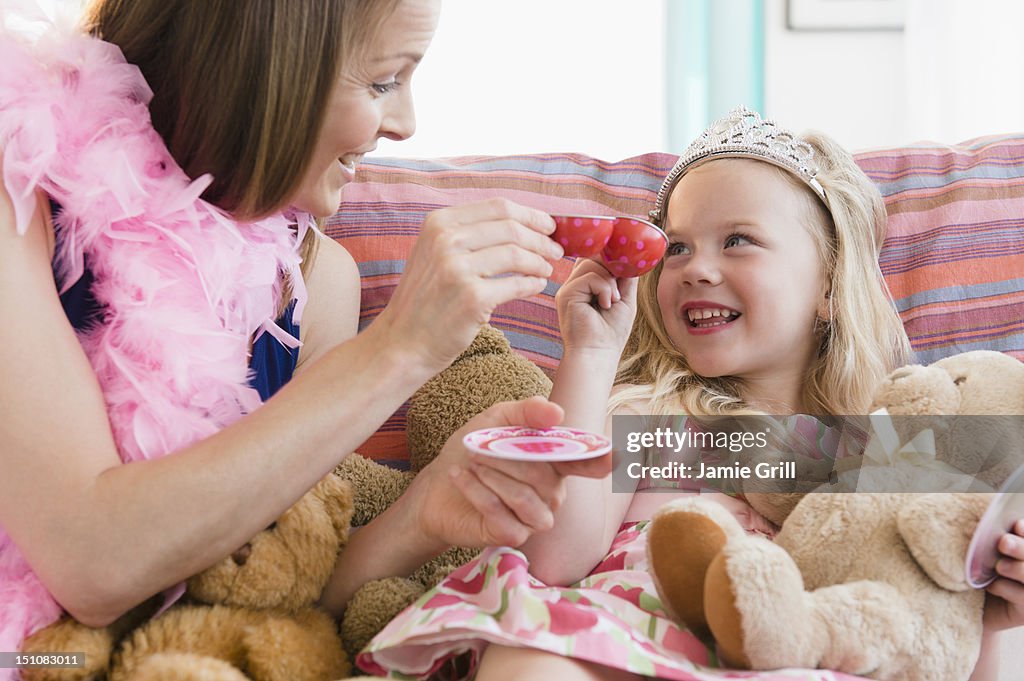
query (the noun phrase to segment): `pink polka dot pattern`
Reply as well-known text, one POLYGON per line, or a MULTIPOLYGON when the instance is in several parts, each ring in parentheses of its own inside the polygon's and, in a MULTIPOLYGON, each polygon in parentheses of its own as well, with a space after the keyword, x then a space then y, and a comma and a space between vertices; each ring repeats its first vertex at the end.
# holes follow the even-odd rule
POLYGON ((627 217, 575 216, 553 215, 556 227, 552 237, 562 245, 567 257, 594 257, 599 254, 606 267, 618 277, 636 277, 654 267, 661 258, 667 245, 667 239, 660 229, 645 221, 627 217))
POLYGON ((667 246, 667 238, 661 230, 646 221, 628 218, 618 218, 616 222, 612 238, 602 251, 601 256, 608 269, 618 277, 635 277, 653 268, 661 260, 667 246))
POLYGON ((553 237, 562 245, 566 256, 575 257, 594 257, 603 249, 611 237, 615 223, 615 219, 610 217, 605 218, 599 217, 587 218, 575 216, 565 216, 553 215, 556 227, 553 237))

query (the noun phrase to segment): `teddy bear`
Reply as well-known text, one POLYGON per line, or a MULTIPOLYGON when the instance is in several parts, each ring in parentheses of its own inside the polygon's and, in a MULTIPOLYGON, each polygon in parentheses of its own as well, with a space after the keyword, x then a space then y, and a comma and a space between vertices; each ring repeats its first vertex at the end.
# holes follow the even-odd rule
MULTIPOLYGON (((713 501, 696 497, 673 500, 655 512, 648 529, 649 569, 667 613, 701 637, 713 637, 723 662, 734 667, 765 670, 787 667, 826 668, 881 680, 932 681, 967 681, 980 653, 985 592, 968 586, 963 565, 972 534, 994 495, 974 492, 862 492, 857 493, 751 494, 748 502, 782 527, 773 541, 745 534, 734 516, 713 501)), ((1018 466, 1024 437, 1018 419, 990 419, 981 427, 977 415, 1024 415, 1024 364, 1000 352, 972 351, 941 360, 929 366, 909 366, 893 371, 878 390, 871 410, 886 409, 901 442, 906 442, 925 426, 932 430, 939 465, 964 474, 950 477, 962 489, 993 490, 1018 466)), ((833 486, 852 478, 857 489, 903 489, 922 472, 919 466, 884 468, 863 460, 859 469, 848 469, 833 486), (894 477, 901 482, 887 488, 873 484, 894 477)), ((940 470, 928 469, 929 486, 944 479, 940 470)))
MULTIPOLYGON (((450 435, 464 425, 469 419, 497 402, 522 399, 550 393, 552 382, 536 365, 514 351, 501 331, 486 323, 468 348, 446 369, 425 383, 411 398, 407 413, 407 437, 411 470, 401 471, 378 464, 357 454, 350 455, 335 471, 353 484, 355 512, 352 521, 353 526, 364 525, 394 502, 411 482, 416 473, 434 459, 450 435)), ((346 651, 354 657, 394 616, 453 571, 477 555, 479 550, 453 546, 419 568, 409 577, 392 577, 369 582, 354 595, 343 616, 341 632, 346 651)))
POLYGON ((348 676, 352 669, 341 645, 336 624, 328 614, 313 607, 332 572, 338 551, 347 541, 353 504, 350 484, 332 473, 325 477, 269 527, 231 555, 188 580, 185 598, 157 615, 162 597, 154 597, 107 627, 93 630, 66 617, 27 638, 22 650, 85 652, 84 668, 22 669, 24 681, 76 681, 90 679, 200 679, 212 681, 330 681, 348 676))

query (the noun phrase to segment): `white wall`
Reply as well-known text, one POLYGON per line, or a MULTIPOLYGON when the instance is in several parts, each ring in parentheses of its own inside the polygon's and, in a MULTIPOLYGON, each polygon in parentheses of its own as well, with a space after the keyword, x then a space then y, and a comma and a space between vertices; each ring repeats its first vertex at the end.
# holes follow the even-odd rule
MULTIPOLYGON (((589 154, 610 161, 650 151, 670 151, 667 140, 664 24, 666 3, 683 0, 444 0, 438 35, 413 81, 419 122, 417 135, 402 144, 381 140, 378 154, 421 157, 569 151, 589 154)), ((1017 0, 972 0, 967 11, 967 0, 908 0, 908 5, 927 15, 946 5, 973 18, 982 2, 1007 21, 987 22, 987 29, 957 31, 965 17, 946 18, 946 30, 956 32, 956 40, 909 40, 905 31, 793 31, 786 28, 786 0, 765 0, 765 112, 789 128, 820 128, 852 150, 899 145, 927 138, 952 143, 970 136, 1024 130, 1024 114, 1019 116, 1022 81, 1015 68, 1019 53, 984 59, 986 51, 977 47, 957 50, 955 57, 929 54, 931 46, 963 45, 970 35, 988 36, 996 29, 1015 30, 1020 10, 1008 11, 1017 0), (919 65, 953 62, 958 68, 941 69, 929 82, 919 65), (941 101, 924 101, 920 89, 933 94, 935 77, 942 81, 941 101), (952 110, 971 102, 969 114, 952 110), (1012 93, 1016 108, 1007 104, 1012 93), (908 62, 908 43, 914 51, 908 62)), ((82 0, 37 0, 45 5, 76 4, 82 0)), ((918 31, 934 30, 917 16, 918 31)), ((993 41, 1003 49, 1013 41, 1008 38, 993 41)))
MULTIPOLYGON (((445 0, 437 38, 414 79, 419 126, 415 137, 400 144, 381 141, 379 154, 428 157, 450 155, 575 151, 613 160, 648 151, 667 151, 663 18, 665 0, 519 0, 510 4, 488 0, 445 0)), ((904 144, 920 137, 906 122, 904 39, 903 32, 797 32, 786 29, 785 0, 765 0, 765 110, 782 124, 796 129, 821 128, 852 149, 904 144)))
POLYGON ((904 31, 836 31, 822 32, 788 31, 785 26, 785 0, 766 0, 766 109, 782 123, 798 129, 818 127, 852 149, 897 145, 926 140, 950 144, 985 135, 1024 132, 1024 80, 1019 73, 1024 51, 1019 35, 1024 13, 1021 0, 906 0, 908 28, 904 31))
POLYGON ((798 131, 810 128, 820 129, 851 150, 904 144, 921 138, 906 121, 906 74, 904 64, 904 33, 894 31, 791 31, 786 28, 786 0, 765 0, 765 59, 766 63, 765 108, 780 124, 798 131))
POLYGON ((981 135, 1024 132, 1024 81, 1019 72, 1024 59, 1024 44, 1021 40, 1021 28, 1024 24, 1024 2, 1012 0, 908 0, 906 38, 908 75, 907 115, 912 127, 924 136, 947 141, 963 140, 981 135))
POLYGON ((664 147, 663 0, 518 0, 509 3, 492 0, 444 0, 439 28, 432 45, 413 79, 419 129, 414 137, 400 144, 381 140, 378 154, 413 157, 570 151, 585 153, 611 161, 664 147))

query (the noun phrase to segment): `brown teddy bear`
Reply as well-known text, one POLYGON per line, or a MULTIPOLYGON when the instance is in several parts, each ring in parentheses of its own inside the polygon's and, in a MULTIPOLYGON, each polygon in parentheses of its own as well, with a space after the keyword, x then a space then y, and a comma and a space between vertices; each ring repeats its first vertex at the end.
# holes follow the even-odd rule
MULTIPOLYGON (((860 493, 813 493, 802 496, 785 519, 774 542, 747 535, 732 515, 715 503, 697 498, 677 500, 659 509, 649 526, 648 551, 651 572, 666 610, 697 634, 713 636, 724 663, 751 670, 790 667, 827 668, 883 680, 956 681, 969 679, 980 652, 984 591, 970 588, 965 578, 964 560, 973 531, 993 496, 973 493, 860 493)), ((973 488, 991 490, 1021 463, 1018 455, 984 460, 994 445, 1001 454, 1020 451, 1024 437, 1015 419, 990 419, 985 433, 980 432, 976 415, 1024 415, 1024 363, 996 352, 969 352, 939 361, 929 367, 913 366, 893 371, 879 391, 873 409, 885 408, 893 418, 902 443, 923 425, 908 416, 951 415, 930 421, 940 460, 967 474, 954 479, 963 490, 963 480, 973 481, 973 488)), ((864 467, 851 472, 865 490, 864 480, 895 475, 902 486, 921 470, 864 467)), ((753 495, 749 502, 768 516, 781 507, 771 495, 753 495)), ((942 473, 927 471, 932 482, 942 473)))
POLYGON ((76 681, 88 679, 197 679, 223 681, 329 681, 347 676, 351 670, 339 638, 336 624, 327 614, 313 607, 331 574, 339 549, 346 543, 353 506, 350 484, 330 473, 267 529, 233 554, 188 581, 185 599, 153 618, 159 596, 132 611, 107 628, 92 630, 67 617, 29 637, 23 651, 64 651, 85 652, 85 668, 22 670, 25 681, 76 681))
MULTIPOLYGON (((363 526, 397 500, 419 470, 435 458, 450 435, 464 425, 469 419, 497 402, 516 400, 550 393, 552 383, 537 366, 514 351, 503 334, 490 325, 484 325, 470 346, 445 370, 430 380, 412 396, 407 414, 407 433, 411 470, 403 472, 377 464, 355 453, 335 470, 341 477, 351 482, 355 491, 355 514, 352 521, 353 526, 363 526)), ((453 547, 425 564, 407 578, 393 577, 369 582, 356 593, 346 609, 340 628, 346 651, 354 657, 393 617, 451 572, 475 557, 479 550, 453 547)))

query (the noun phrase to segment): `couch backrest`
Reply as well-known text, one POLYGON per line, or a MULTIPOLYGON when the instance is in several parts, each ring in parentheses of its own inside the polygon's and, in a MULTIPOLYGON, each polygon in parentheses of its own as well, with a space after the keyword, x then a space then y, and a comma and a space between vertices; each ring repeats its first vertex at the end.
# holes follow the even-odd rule
POLYGON ((858 153, 858 163, 878 185, 886 201, 890 227, 879 262, 921 363, 928 363, 956 353, 976 349, 999 350, 1024 359, 1024 136, 983 138, 955 146, 922 146, 858 153))
MULTIPOLYGON (((922 145, 857 153, 857 161, 879 187, 886 201, 890 225, 879 263, 922 364, 962 351, 981 348, 1000 350, 1024 359, 1024 135, 983 138, 954 146, 922 145)), ((362 274, 361 327, 369 324, 389 300, 425 214, 440 207, 491 197, 504 197, 553 213, 645 215, 663 178, 675 160, 673 154, 653 153, 611 163, 576 154, 545 154, 493 157, 466 157, 434 160, 372 159, 361 166, 355 181, 344 188, 342 209, 327 222, 326 232, 353 253, 362 274)), ((536 297, 500 306, 491 322, 505 333, 514 347, 551 375, 561 355, 553 296, 572 266, 566 258, 558 266, 547 289, 536 297)), ((405 409, 401 409, 358 451, 380 461, 401 466, 405 458, 405 409)))

